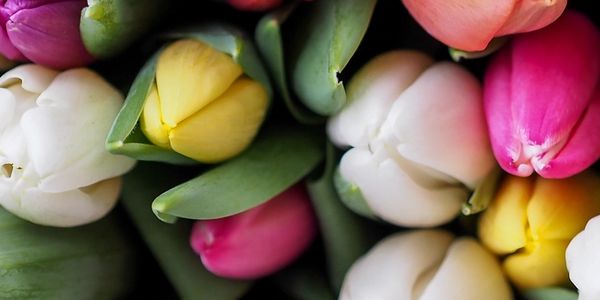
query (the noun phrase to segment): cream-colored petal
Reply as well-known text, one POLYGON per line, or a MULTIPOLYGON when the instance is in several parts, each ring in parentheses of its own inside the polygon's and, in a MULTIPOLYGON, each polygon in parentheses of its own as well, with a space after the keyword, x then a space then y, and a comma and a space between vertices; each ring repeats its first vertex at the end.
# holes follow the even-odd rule
POLYGON ((170 149, 169 133, 170 129, 162 120, 162 116, 159 96, 155 83, 153 83, 144 104, 143 110, 139 120, 141 129, 150 142, 160 147, 170 149))
POLYGON ((569 242, 568 240, 555 240, 549 241, 547 240, 535 243, 530 243, 524 251, 511 255, 505 259, 503 265, 507 275, 514 284, 522 289, 539 288, 543 287, 565 285, 569 282, 565 259, 565 250, 569 242))
POLYGON ((225 160, 238 154, 246 148, 252 141, 264 119, 268 105, 268 96, 261 84, 248 78, 244 77, 239 79, 220 97, 181 123, 170 131, 170 139, 171 147, 177 152, 202 162, 213 163, 225 160))
POLYGON ((171 127, 175 127, 182 121, 198 111, 224 93, 233 82, 242 74, 243 70, 231 57, 200 41, 188 39, 175 42, 169 46, 160 54, 156 68, 156 79, 163 117, 163 122, 171 127))
POLYGON ((28 92, 39 94, 45 90, 59 73, 56 71, 39 65, 31 64, 25 64, 17 67, 3 74, 0 78, 0 87, 7 87, 18 82, 28 92))
POLYGON ((579 291, 579 300, 591 300, 600 299, 600 286, 598 283, 598 275, 600 271, 600 217, 596 216, 589 221, 583 231, 570 241, 565 254, 567 267, 570 279, 579 291))

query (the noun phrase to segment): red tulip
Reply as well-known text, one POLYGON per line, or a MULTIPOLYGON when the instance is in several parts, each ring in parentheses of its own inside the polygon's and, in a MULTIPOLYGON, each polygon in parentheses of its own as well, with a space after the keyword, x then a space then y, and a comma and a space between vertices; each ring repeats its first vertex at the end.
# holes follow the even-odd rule
POLYGON ((316 234, 316 220, 307 193, 301 185, 295 185, 267 202, 261 205, 236 215, 219 219, 197 221, 193 228, 191 236, 191 245, 194 251, 199 254, 204 265, 208 270, 219 276, 240 279, 250 279, 262 277, 278 271, 290 263, 296 258, 309 246, 316 234))

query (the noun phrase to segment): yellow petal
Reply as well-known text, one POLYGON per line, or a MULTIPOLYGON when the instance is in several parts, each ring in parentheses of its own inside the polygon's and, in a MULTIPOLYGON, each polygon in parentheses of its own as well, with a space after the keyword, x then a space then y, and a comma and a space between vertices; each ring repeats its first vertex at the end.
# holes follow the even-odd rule
POLYGON ((170 149, 169 139, 168 137, 170 128, 162 122, 161 115, 160 101, 156 86, 153 82, 149 93, 145 101, 141 117, 140 118, 140 126, 142 131, 149 141, 158 146, 165 148, 170 149))
POLYGON ((264 118, 268 105, 267 93, 259 83, 247 78, 240 78, 219 98, 192 116, 182 122, 170 132, 171 145, 174 150, 182 154, 202 162, 211 163, 218 162, 232 157, 238 154, 248 146, 257 132, 264 118))
POLYGON ((511 253, 525 246, 527 238, 526 231, 527 225, 526 208, 533 184, 532 179, 507 175, 502 182, 493 201, 483 214, 480 220, 478 229, 480 238, 483 244, 494 252, 501 254, 506 254, 511 253))
POLYGON ((531 232, 533 239, 565 239, 570 240, 578 233, 583 230, 588 220, 600 213, 600 177, 590 170, 572 177, 558 180, 554 179, 545 179, 540 177, 536 181, 535 188, 532 197, 528 206, 528 215, 531 232))
POLYGON ((207 105, 225 92, 228 88, 242 73, 242 69, 230 56, 215 49, 202 42, 195 40, 180 40, 167 47, 161 54, 157 63, 156 78, 163 116, 163 121, 171 127, 177 126, 177 124, 207 105))
POLYGON ((505 260, 503 265, 507 275, 517 287, 524 289, 553 286, 567 284, 569 282, 565 259, 565 253, 569 240, 554 240, 550 241, 545 241, 530 244, 523 252, 511 255, 505 260))

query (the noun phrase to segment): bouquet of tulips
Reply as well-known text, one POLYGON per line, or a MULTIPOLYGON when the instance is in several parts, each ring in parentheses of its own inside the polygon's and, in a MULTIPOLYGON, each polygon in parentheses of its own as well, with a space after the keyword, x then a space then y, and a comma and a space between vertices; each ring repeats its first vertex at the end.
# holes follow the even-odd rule
POLYGON ((244 299, 439 300, 600 300, 600 181, 600 171, 594 165, 600 158, 600 10, 593 1, 339 0, 217 0, 197 2, 156 0, 2 0, 0 8, 0 299, 244 299))

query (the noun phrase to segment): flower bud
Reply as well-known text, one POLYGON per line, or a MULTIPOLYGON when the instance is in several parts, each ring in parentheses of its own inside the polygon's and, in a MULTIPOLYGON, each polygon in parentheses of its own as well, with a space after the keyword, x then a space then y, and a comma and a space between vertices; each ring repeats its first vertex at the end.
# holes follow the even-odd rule
POLYGON ((468 51, 479 51, 485 49, 494 37, 517 33, 533 31, 544 27, 555 21, 563 12, 567 4, 567 0, 522 1, 514 0, 482 1, 473 1, 466 3, 462 0, 403 0, 404 5, 420 25, 435 38, 452 47, 468 51))
POLYGON ((281 269, 293 261, 309 246, 316 234, 316 219, 307 194, 303 187, 297 184, 265 203, 239 214, 219 219, 198 221, 194 226, 191 236, 191 245, 195 252, 199 254, 204 265, 207 269, 217 275, 230 278, 249 279, 266 276, 281 269))
POLYGON ((597 275, 600 270, 600 256, 597 255, 600 253, 600 217, 596 216, 588 222, 584 230, 579 233, 572 239, 567 248, 566 253, 566 263, 571 282, 579 289, 579 300, 591 300, 600 299, 600 287, 597 282, 597 275))
POLYGON ((37 65, 24 65, 5 73, 0 79, 0 198, 0 204, 10 212, 35 223, 54 226, 74 226, 94 221, 105 215, 115 204, 120 188, 120 179, 115 177, 129 170, 135 161, 129 158, 110 154, 104 147, 104 142, 109 129, 124 100, 122 95, 97 74, 87 69, 74 69, 60 73, 37 65))
POLYGON ((512 298, 510 289, 495 258, 473 239, 468 237, 454 238, 450 233, 439 230, 418 230, 405 233, 395 234, 381 241, 363 257, 357 260, 346 275, 340 296, 340 300, 383 299, 413 299, 418 300, 457 299, 472 299, 507 300, 512 298))
POLYGON ((271 9, 278 6, 282 4, 282 0, 228 0, 227 2, 232 6, 239 10, 250 11, 262 11, 266 10, 271 9))
POLYGON ((5 0, 0 5, 0 52, 10 60, 28 61, 54 68, 63 69, 88 64, 94 59, 84 47, 79 30, 81 12, 87 2, 83 0, 45 0, 29 1, 5 0))
POLYGON ((600 177, 590 170, 572 177, 559 180, 542 178, 537 176, 524 178, 507 175, 501 183, 496 195, 479 221, 479 235, 483 244, 498 255, 506 256, 503 263, 505 271, 514 284, 523 289, 544 287, 568 284, 568 277, 565 261, 565 250, 570 240, 583 229, 587 221, 592 217, 600 213, 600 177))
POLYGON ((470 189, 476 187, 491 170, 494 163, 488 142, 483 112, 480 86, 475 77, 454 63, 435 63, 428 57, 415 51, 395 51, 378 56, 361 69, 352 79, 348 88, 349 104, 328 122, 328 132, 330 139, 340 146, 353 146, 340 161, 340 176, 357 188, 350 189, 361 193, 372 213, 394 224, 406 226, 435 226, 449 221, 457 215, 470 189))
POLYGON ((519 176, 528 176, 535 172, 546 178, 563 178, 571 176, 586 169, 600 157, 600 139, 595 137, 600 128, 600 31, 583 15, 576 12, 569 12, 551 25, 541 30, 517 36, 494 57, 485 74, 484 91, 484 103, 492 147, 497 160, 506 172, 519 176))
POLYGON ((146 99, 140 121, 141 129, 149 140, 157 146, 169 149, 201 162, 212 163, 223 161, 238 154, 248 146, 256 134, 265 116, 269 101, 267 91, 260 83, 243 74, 242 68, 228 55, 198 40, 185 39, 170 44, 160 55, 156 67, 156 78, 146 99))

